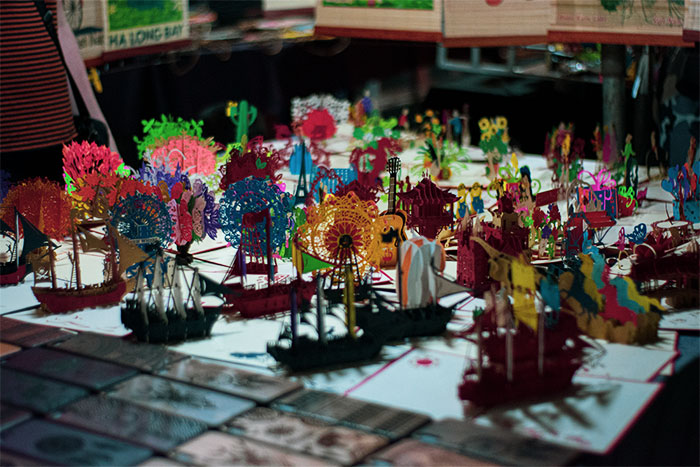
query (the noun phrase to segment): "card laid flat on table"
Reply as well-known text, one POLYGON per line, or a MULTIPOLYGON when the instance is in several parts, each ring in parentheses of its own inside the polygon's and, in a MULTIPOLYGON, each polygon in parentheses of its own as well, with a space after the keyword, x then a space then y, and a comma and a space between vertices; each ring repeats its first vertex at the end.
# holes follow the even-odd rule
POLYGON ((324 460, 298 454, 282 451, 269 446, 221 432, 210 431, 180 446, 176 451, 174 457, 181 462, 202 466, 222 465, 285 466, 327 466, 332 464, 324 460))
POLYGON ((206 424, 192 419, 170 414, 138 405, 125 401, 103 395, 99 395, 80 400, 63 408, 60 415, 55 416, 58 421, 148 447, 156 451, 166 453, 178 445, 204 432, 207 428, 206 424))
POLYGON ((254 407, 256 403, 226 394, 159 377, 147 375, 140 375, 116 386, 109 394, 110 396, 173 414, 192 418, 212 426, 220 425, 237 415, 254 407))
POLYGON ((463 412, 462 403, 458 396, 457 388, 462 379, 466 358, 462 355, 425 349, 415 349, 388 365, 361 385, 357 386, 347 393, 351 397, 392 407, 410 410, 430 416, 435 419, 460 416, 463 412), (403 387, 412 388, 409 391, 396 390, 403 387))
POLYGON ((279 320, 259 319, 232 321, 220 319, 213 326, 210 338, 206 339, 189 341, 171 346, 172 350, 202 357, 237 363, 254 367, 267 368, 273 366, 277 363, 272 356, 268 354, 266 345, 268 341, 276 340, 279 336, 282 324, 279 320))
POLYGON ((691 310, 687 311, 684 311, 665 313, 662 317, 659 323, 659 329, 684 330, 696 331, 700 330, 700 310, 691 310))
POLYGON ((414 432, 413 437, 429 444, 434 444, 454 450, 483 461, 492 462, 501 465, 568 465, 581 453, 575 450, 514 433, 506 429, 497 429, 480 426, 472 422, 454 419, 448 419, 431 423, 414 432))
POLYGON ((33 419, 2 432, 0 438, 4 449, 49 463, 63 465, 86 465, 97 466, 132 465, 145 460, 152 456, 152 452, 147 449, 102 436, 80 430, 57 423, 39 419, 33 419))
POLYGON ((273 407, 283 411, 319 418, 331 422, 374 433, 394 440, 406 436, 417 428, 429 422, 429 417, 411 412, 395 409, 334 394, 311 390, 302 390, 291 394, 273 403, 273 407))
POLYGON ((527 436, 537 437, 546 441, 590 452, 604 454, 614 447, 637 417, 653 399, 661 388, 659 384, 599 378, 574 376, 572 387, 559 395, 550 397, 546 400, 532 400, 493 408, 475 418, 475 422, 481 425, 509 429, 527 436))
POLYGON ((3 449, 0 449, 0 461, 4 467, 20 467, 37 466, 44 467, 46 464, 46 462, 9 452, 3 449))
POLYGON ((0 398, 4 403, 38 412, 45 413, 53 411, 69 403, 87 396, 89 391, 77 386, 50 380, 11 369, 2 367, 0 371, 0 379, 2 386, 0 393, 0 398))
POLYGON ((0 317, 0 338, 5 342, 23 347, 34 347, 66 339, 76 334, 54 327, 28 323, 13 319, 4 317, 0 317))
POLYGON ((102 390, 107 387, 137 374, 137 370, 119 365, 56 350, 44 348, 33 348, 9 357, 4 365, 11 368, 65 382, 87 387, 96 390, 102 390))
POLYGON ((32 417, 31 412, 20 409, 13 407, 8 406, 4 404, 0 404, 0 431, 8 428, 26 420, 32 417))
POLYGON ((490 463, 474 458, 468 457, 458 453, 412 439, 406 439, 400 441, 381 451, 372 456, 364 462, 369 465, 430 467, 437 466, 469 466, 482 467, 499 465, 490 463))
POLYGON ((227 429, 230 433, 318 457, 322 457, 344 465, 354 464, 389 442, 386 438, 345 427, 331 425, 315 419, 300 417, 263 407, 258 407, 235 418, 227 424, 227 429))
POLYGON ((81 333, 66 341, 58 343, 55 347, 61 350, 113 362, 151 372, 159 371, 170 363, 184 359, 187 355, 169 350, 165 346, 135 342, 118 338, 88 333, 81 333))
POLYGON ((139 463, 139 467, 183 467, 187 464, 183 464, 174 460, 163 457, 154 457, 140 464, 139 463))
POLYGON ((93 309, 84 309, 77 312, 56 314, 50 314, 44 313, 39 309, 32 309, 11 314, 12 318, 18 320, 30 323, 62 328, 69 330, 83 332, 90 332, 118 337, 122 337, 132 332, 124 326, 121 321, 121 310, 120 305, 114 305, 112 306, 95 308, 93 309))
POLYGON ((25 282, 12 286, 7 286, 0 288, 0 315, 27 308, 32 306, 37 307, 40 305, 33 292, 31 287, 35 285, 33 279, 25 280, 25 282))
MULTIPOLYGON (((677 357, 678 353, 674 351, 658 350, 644 346, 618 344, 596 339, 597 344, 604 350, 598 358, 590 359, 575 373, 579 376, 591 376, 642 381, 650 381, 666 366, 677 357)), ((594 339, 583 337, 589 342, 594 339)))
POLYGON ((4 357, 6 356, 14 353, 21 350, 21 347, 11 344, 3 342, 0 342, 0 357, 4 357))
POLYGON ((279 378, 242 370, 225 363, 195 357, 173 363, 160 372, 161 376, 228 393, 233 395, 250 399, 262 404, 266 404, 283 395, 302 387, 300 383, 294 382, 287 379, 279 378))

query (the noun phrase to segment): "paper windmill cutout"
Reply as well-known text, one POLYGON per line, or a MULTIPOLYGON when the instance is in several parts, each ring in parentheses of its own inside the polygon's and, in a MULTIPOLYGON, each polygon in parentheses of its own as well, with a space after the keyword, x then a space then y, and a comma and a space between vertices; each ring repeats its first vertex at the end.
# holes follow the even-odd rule
POLYGON ((344 272, 345 266, 351 265, 357 281, 362 280, 371 267, 379 267, 379 251, 375 223, 378 216, 378 209, 374 203, 362 201, 351 191, 345 196, 339 198, 331 196, 320 205, 308 207, 307 222, 298 228, 295 240, 296 246, 302 251, 320 260, 333 265, 332 283, 338 283, 344 272))
POLYGON ((221 228, 225 235, 225 239, 229 242, 233 248, 246 247, 248 254, 254 255, 265 252, 267 248, 266 221, 265 211, 269 210, 271 221, 270 242, 272 250, 276 250, 285 243, 287 226, 289 226, 289 215, 292 211, 291 196, 282 192, 278 186, 260 178, 251 177, 232 184, 222 195, 219 214, 221 228), (257 245, 251 245, 248 240, 251 236, 256 236, 257 245))
POLYGON ((118 201, 111 210, 111 224, 123 235, 138 244, 158 244, 164 248, 170 243, 173 229, 172 221, 166 205, 158 196, 138 193, 128 195, 118 201))

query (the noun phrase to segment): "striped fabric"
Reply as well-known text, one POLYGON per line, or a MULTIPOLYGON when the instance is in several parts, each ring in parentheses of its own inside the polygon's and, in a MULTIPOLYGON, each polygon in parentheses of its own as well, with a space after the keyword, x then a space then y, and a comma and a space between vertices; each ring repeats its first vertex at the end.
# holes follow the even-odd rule
MULTIPOLYGON (((66 73, 55 46, 42 21, 33 0, 1 0, 0 5, 0 149, 2 153, 47 147, 69 141, 76 136, 71 109, 66 73)), ((46 5, 54 14, 54 26, 56 26, 56 0, 46 0, 46 5)))

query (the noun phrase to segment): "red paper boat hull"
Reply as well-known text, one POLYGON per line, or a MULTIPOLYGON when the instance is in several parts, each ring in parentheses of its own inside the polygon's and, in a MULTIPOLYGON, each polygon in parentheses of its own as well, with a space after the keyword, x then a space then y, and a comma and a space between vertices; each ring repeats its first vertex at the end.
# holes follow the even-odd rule
MULTIPOLYGON (((239 296, 225 296, 227 302, 224 306, 224 311, 228 312, 237 311, 245 318, 255 318, 278 313, 290 310, 290 291, 293 284, 274 284, 267 288, 261 289, 237 289, 242 294, 239 296)), ((313 283, 303 283, 300 287, 296 283, 297 291, 297 306, 301 305, 302 300, 310 301, 314 294, 314 288, 313 283)))
POLYGON ((463 381, 458 390, 459 397, 481 407, 489 407, 508 402, 533 397, 544 396, 561 391, 570 386, 573 375, 582 364, 577 361, 563 362, 545 364, 544 374, 540 375, 537 370, 536 362, 527 362, 531 365, 525 365, 521 362, 515 369, 513 381, 508 382, 504 372, 495 370, 487 367, 482 369, 481 379, 476 378, 476 368, 470 368, 465 372, 463 381))
POLYGON ((71 288, 62 289, 58 288, 56 289, 40 287, 32 287, 33 293, 44 309, 51 313, 65 313, 82 309, 106 306, 118 304, 126 293, 126 281, 121 280, 117 282, 113 283, 79 289, 71 288))
POLYGON ((16 271, 0 275, 0 285, 16 285, 26 276, 27 272, 27 267, 25 263, 24 265, 20 265, 16 271))

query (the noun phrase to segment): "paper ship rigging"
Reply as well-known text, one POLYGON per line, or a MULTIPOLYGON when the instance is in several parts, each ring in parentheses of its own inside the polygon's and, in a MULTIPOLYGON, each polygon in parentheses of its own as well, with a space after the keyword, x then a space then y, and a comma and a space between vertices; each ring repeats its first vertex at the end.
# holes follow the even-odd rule
MULTIPOLYGON (((575 316, 559 311, 559 292, 556 283, 539 277, 543 300, 537 308, 535 303, 536 275, 533 267, 514 258, 506 259, 503 255, 491 257, 491 272, 506 286, 497 291, 495 285, 485 293, 486 310, 477 316, 473 329, 475 336, 472 340, 478 347, 478 358, 466 370, 458 391, 460 398, 483 408, 514 400, 558 392, 570 386, 573 375, 583 363, 584 349, 588 344, 581 339, 575 316), (546 317, 544 301, 554 308, 546 317), (513 304, 509 299, 507 289, 512 290, 513 304)), ((490 250, 484 241, 479 240, 486 250, 490 250)))
POLYGON ((438 270, 438 265, 444 265, 444 250, 439 242, 431 241, 424 237, 416 237, 402 243, 397 258, 397 291, 400 298, 398 307, 376 291, 371 292, 368 303, 357 308, 357 324, 363 329, 389 341, 400 340, 410 337, 438 335, 444 332, 447 324, 453 316, 454 308, 461 302, 456 302, 450 306, 442 306, 438 300, 451 295, 468 292, 467 288, 445 278, 438 270))
POLYGON ((31 270, 31 264, 27 262, 27 255, 31 252, 37 249, 48 245, 50 241, 48 237, 40 231, 15 209, 15 225, 12 227, 8 226, 5 222, 0 220, 0 234, 10 239, 9 252, 9 257, 7 261, 0 263, 0 285, 11 285, 18 284, 31 270), (23 235, 23 239, 20 246, 20 224, 22 227, 23 235))
POLYGON ((106 306, 118 304, 125 294, 127 285, 122 275, 127 268, 144 259, 146 254, 108 224, 108 230, 107 241, 96 236, 80 225, 73 223, 71 228, 73 272, 71 280, 66 287, 58 287, 53 247, 49 241, 49 276, 51 283, 50 287, 34 286, 32 290, 42 309, 51 313, 64 313, 81 309, 106 306), (82 278, 80 261, 79 242, 84 252, 93 251, 105 253, 107 261, 106 279, 102 283, 86 285, 82 283, 82 278), (119 261, 117 261, 117 249, 119 253, 119 261))
MULTIPOLYGON (((335 335, 326 328, 326 316, 332 314, 331 309, 339 304, 324 299, 321 275, 317 277, 316 324, 316 337, 305 335, 299 335, 297 322, 299 313, 296 303, 296 290, 293 289, 290 300, 291 308, 291 324, 283 329, 278 341, 267 345, 268 353, 280 363, 296 371, 346 364, 375 358, 381 350, 384 340, 366 331, 361 335, 356 331, 354 280, 352 269, 349 265, 346 269, 345 287, 342 303, 345 309, 345 323, 347 331, 345 335, 335 335)), ((305 315, 309 314, 309 301, 302 301, 301 313, 305 315)))
POLYGON ((202 297, 208 295, 221 297, 227 290, 217 283, 203 276, 195 268, 190 281, 185 276, 185 266, 176 263, 171 271, 164 270, 163 256, 159 252, 156 256, 152 283, 148 292, 145 287, 145 265, 139 267, 136 280, 136 287, 132 297, 127 298, 121 310, 121 319, 124 326, 132 330, 138 340, 154 343, 178 342, 191 338, 210 336, 213 325, 220 315, 222 305, 211 306, 202 304, 202 297))

